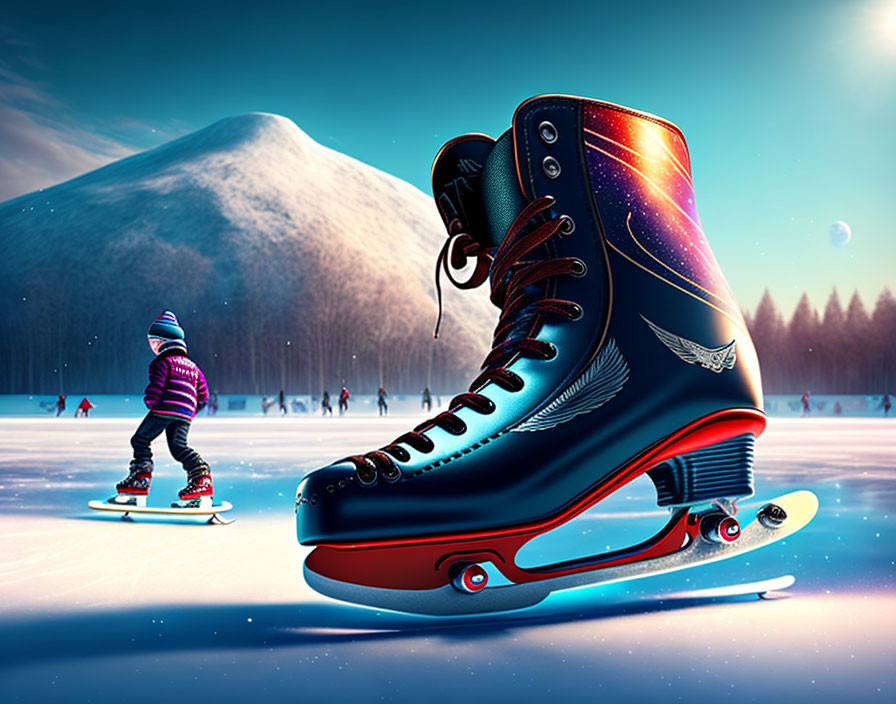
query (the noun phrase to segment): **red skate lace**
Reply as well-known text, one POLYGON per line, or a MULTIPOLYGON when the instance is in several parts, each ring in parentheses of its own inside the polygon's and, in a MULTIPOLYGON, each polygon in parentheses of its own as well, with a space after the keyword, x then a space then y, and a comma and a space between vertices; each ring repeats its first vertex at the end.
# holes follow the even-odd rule
POLYGON ((524 385, 522 378, 504 367, 517 356, 551 359, 557 354, 553 344, 532 337, 540 325, 540 317, 546 314, 556 314, 575 319, 582 313, 578 304, 560 299, 534 296, 526 289, 562 275, 581 275, 582 263, 574 258, 526 260, 528 254, 558 233, 563 219, 540 216, 541 222, 529 224, 538 216, 553 207, 554 199, 549 196, 532 201, 517 217, 493 255, 469 234, 460 231, 460 221, 451 222, 449 236, 438 257, 436 267, 436 284, 439 306, 439 314, 435 334, 437 338, 442 312, 440 275, 443 268, 450 281, 459 288, 475 288, 491 278, 490 300, 501 309, 491 349, 480 367, 483 371, 470 385, 469 390, 452 398, 448 410, 417 426, 381 449, 345 458, 354 464, 359 481, 364 485, 374 484, 378 474, 391 483, 401 478, 401 471, 392 460, 407 461, 411 455, 400 444, 406 444, 420 452, 432 452, 435 444, 424 433, 437 426, 454 435, 464 434, 467 425, 454 413, 465 406, 483 415, 495 411, 495 403, 478 391, 491 382, 510 392, 520 391, 524 385), (473 275, 465 283, 454 280, 449 264, 459 270, 471 256, 478 260, 473 275), (525 315, 532 319, 523 335, 518 329, 525 315))

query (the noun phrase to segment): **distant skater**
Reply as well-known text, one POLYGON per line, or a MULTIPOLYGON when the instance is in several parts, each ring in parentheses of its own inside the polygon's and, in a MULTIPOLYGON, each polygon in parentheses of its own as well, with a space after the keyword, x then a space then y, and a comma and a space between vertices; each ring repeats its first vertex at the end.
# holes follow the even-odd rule
POLYGON ((810 414, 810 395, 807 390, 801 398, 803 416, 806 416, 810 414))
POLYGON ((321 411, 323 416, 326 416, 328 413, 331 417, 333 414, 333 410, 331 405, 330 398, 328 391, 324 390, 321 400, 321 411))
POLYGON ((96 407, 85 396, 76 409, 75 413, 75 417, 82 417, 87 418, 90 410, 96 407))
POLYGON ((882 404, 884 412, 884 416, 887 417, 892 405, 888 393, 885 393, 882 400, 882 404))
POLYGON ((118 496, 110 501, 117 503, 143 503, 149 492, 153 469, 151 442, 164 431, 172 457, 182 465, 187 474, 187 485, 178 492, 178 500, 175 505, 183 507, 211 504, 213 493, 213 483, 210 468, 197 451, 187 445, 188 434, 195 415, 207 405, 209 396, 206 380, 200 368, 188 356, 183 330, 172 311, 164 311, 151 325, 147 334, 149 345, 155 356, 149 366, 149 383, 145 390, 144 403, 149 411, 131 439, 133 458, 130 463, 128 476, 116 485, 118 496))
POLYGON ((345 385, 341 390, 340 395, 338 400, 339 406, 339 412, 342 416, 348 409, 348 403, 350 395, 345 385))
POLYGON ((378 390, 377 397, 377 404, 380 416, 387 415, 388 413, 388 406, 386 400, 388 395, 384 387, 380 386, 378 390))
POLYGON ((207 409, 207 415, 212 416, 217 414, 219 405, 218 396, 217 392, 210 393, 207 409))
POLYGON ((286 400, 285 393, 283 388, 281 388, 279 394, 279 408, 281 415, 288 415, 288 409, 286 404, 286 400))
POLYGON ((428 387, 425 387, 422 393, 422 400, 421 407, 426 409, 427 412, 431 412, 432 408, 432 398, 431 393, 428 387))
POLYGON ((62 415, 66 408, 66 397, 64 394, 60 394, 57 400, 56 405, 56 417, 62 415))

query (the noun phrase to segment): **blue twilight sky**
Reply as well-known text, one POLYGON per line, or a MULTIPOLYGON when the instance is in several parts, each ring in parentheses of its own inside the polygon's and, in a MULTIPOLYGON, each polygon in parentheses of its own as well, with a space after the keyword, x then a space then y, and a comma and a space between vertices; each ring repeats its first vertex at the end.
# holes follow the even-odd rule
POLYGON ((870 308, 881 289, 896 279, 896 0, 815 0, 730 2, 525 2, 375 3, 350 0, 305 6, 298 2, 44 2, 6 3, 0 18, 0 200, 52 184, 139 149, 151 147, 233 114, 262 110, 288 116, 315 139, 428 190, 430 162, 443 141, 470 130, 500 135, 520 101, 540 93, 568 93, 598 98, 653 112, 678 123, 688 137, 701 220, 731 285, 744 306, 752 310, 766 285, 787 315, 804 289, 819 308, 835 285, 844 300, 857 288, 870 308), (828 228, 838 219, 850 223, 853 239, 842 249, 829 243, 828 228))

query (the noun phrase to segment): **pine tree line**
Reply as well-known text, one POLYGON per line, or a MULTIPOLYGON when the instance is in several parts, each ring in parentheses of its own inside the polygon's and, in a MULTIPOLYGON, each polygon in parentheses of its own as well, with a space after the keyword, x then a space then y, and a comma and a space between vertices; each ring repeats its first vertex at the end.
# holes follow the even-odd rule
POLYGON ((754 314, 745 316, 759 356, 765 393, 793 394, 802 392, 876 394, 896 391, 896 301, 888 288, 881 292, 870 316, 857 292, 853 293, 845 311, 835 287, 827 300, 822 316, 812 305, 806 293, 802 295, 789 321, 785 322, 766 288, 754 314))

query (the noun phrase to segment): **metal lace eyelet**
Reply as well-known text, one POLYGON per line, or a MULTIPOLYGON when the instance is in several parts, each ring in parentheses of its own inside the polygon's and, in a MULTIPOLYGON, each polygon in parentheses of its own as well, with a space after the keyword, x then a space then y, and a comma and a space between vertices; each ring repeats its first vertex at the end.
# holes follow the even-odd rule
POLYGON ((561 223, 559 229, 560 234, 563 236, 567 236, 571 234, 575 231, 575 223, 573 219, 569 216, 564 214, 560 216, 561 223))
POLYGON ((575 321, 580 320, 584 315, 584 311, 582 306, 578 304, 574 304, 573 311, 575 315, 569 319, 575 321))
POLYGON ((572 275, 578 277, 583 277, 587 271, 587 267, 584 261, 578 258, 573 261, 573 268, 572 275))
POLYGON ((558 133, 556 128, 550 121, 544 121, 539 124, 538 129, 539 135, 543 142, 547 144, 552 144, 556 142, 558 138, 558 133))
POLYGON ((545 361, 550 361, 557 357, 558 351, 557 347, 552 343, 547 343, 548 347, 548 351, 544 357, 545 361))
POLYGON ((369 467, 365 467, 363 472, 361 468, 356 470, 356 475, 360 484, 366 487, 374 485, 377 480, 377 473, 375 469, 369 467))
POLYGON ((400 469, 394 465, 391 465, 389 471, 382 471, 381 474, 384 480, 390 483, 394 483, 400 479, 402 475, 400 469))
POLYGON ((486 408, 483 412, 486 414, 491 414, 496 410, 496 406, 494 402, 490 399, 486 397, 487 404, 486 408))
POLYGON ((546 156, 542 163, 543 170, 546 176, 551 179, 556 179, 561 174, 561 167, 558 161, 553 156, 546 156))

